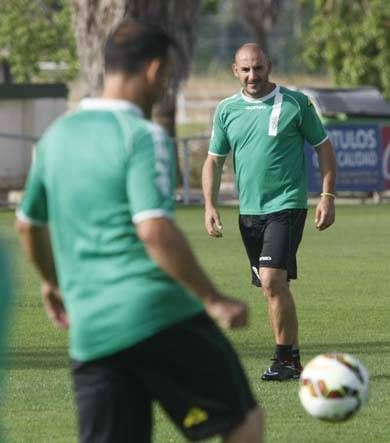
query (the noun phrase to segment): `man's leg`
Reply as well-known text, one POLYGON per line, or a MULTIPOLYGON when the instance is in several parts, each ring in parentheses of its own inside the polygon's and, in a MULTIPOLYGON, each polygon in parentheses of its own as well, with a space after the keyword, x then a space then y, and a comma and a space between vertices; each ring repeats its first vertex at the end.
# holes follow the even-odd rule
POLYGON ((78 416, 79 443, 125 443, 132 441, 139 443, 150 443, 152 423, 151 412, 151 400, 141 381, 125 367, 122 361, 122 355, 120 354, 85 363, 72 361, 72 371, 78 416))
POLYGON ((260 274, 263 291, 267 299, 269 318, 275 339, 276 345, 292 345, 296 349, 298 345, 298 323, 295 305, 289 286, 287 279, 286 271, 281 269, 267 268, 260 268, 260 274))
POLYGON ((216 325, 206 314, 202 313, 173 325, 134 347, 134 354, 137 368, 136 373, 154 399, 158 401, 171 419, 188 439, 192 441, 204 440, 215 435, 223 435, 228 443, 261 443, 262 420, 259 410, 250 388, 247 378, 237 355, 229 342, 216 325))
POLYGON ((293 297, 291 293, 287 279, 287 274, 285 270, 272 268, 260 268, 260 275, 264 294, 267 299, 269 320, 273 331, 276 344, 275 360, 273 364, 262 376, 262 380, 284 380, 298 378, 300 373, 294 368, 293 359, 294 361, 293 349, 298 349, 298 323, 295 305, 293 297))
POLYGON ((301 371, 301 367, 298 346, 298 324, 295 305, 289 286, 288 280, 297 278, 297 270, 296 255, 303 231, 307 211, 303 209, 288 210, 270 214, 267 219, 264 231, 263 246, 259 260, 260 268, 259 272, 262 286, 267 300, 269 317, 276 343, 275 361, 262 376, 262 380, 284 380, 294 378, 298 378, 301 371), (295 369, 293 373, 290 368, 295 369))
POLYGON ((232 430, 229 434, 224 437, 223 442, 226 443, 262 443, 264 440, 264 422, 262 410, 258 406, 250 411, 248 413, 243 423, 242 423, 232 430))

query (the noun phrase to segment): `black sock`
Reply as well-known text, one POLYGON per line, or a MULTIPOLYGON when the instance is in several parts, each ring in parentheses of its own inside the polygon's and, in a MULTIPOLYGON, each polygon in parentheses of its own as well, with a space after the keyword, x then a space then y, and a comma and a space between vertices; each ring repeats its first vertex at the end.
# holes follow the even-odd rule
POLYGON ((300 361, 300 353, 299 349, 293 349, 292 352, 292 357, 294 361, 300 361))
POLYGON ((290 362, 293 360, 292 349, 292 345, 276 345, 276 358, 281 361, 286 361, 290 362))

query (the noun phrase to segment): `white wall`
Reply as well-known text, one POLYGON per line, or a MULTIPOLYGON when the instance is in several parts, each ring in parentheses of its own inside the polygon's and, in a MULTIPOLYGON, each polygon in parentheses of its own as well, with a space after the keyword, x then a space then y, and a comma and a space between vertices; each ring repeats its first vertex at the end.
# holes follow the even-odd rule
POLYGON ((6 99, 0 100, 0 190, 21 189, 24 184, 31 160, 33 141, 24 141, 20 139, 12 139, 1 137, 2 133, 32 136, 39 138, 52 121, 66 111, 67 107, 67 102, 65 98, 33 98, 29 99, 6 99))

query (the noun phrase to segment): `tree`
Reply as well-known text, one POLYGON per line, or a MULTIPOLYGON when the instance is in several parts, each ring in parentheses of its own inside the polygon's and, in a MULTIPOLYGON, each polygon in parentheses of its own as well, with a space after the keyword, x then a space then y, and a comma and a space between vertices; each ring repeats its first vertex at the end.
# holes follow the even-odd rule
POLYGON ((280 14, 280 11, 283 5, 283 0, 237 0, 236 5, 238 13, 244 23, 254 35, 256 43, 266 51, 264 52, 268 52, 267 35, 271 30, 273 26, 276 22, 280 14))
POLYGON ((202 0, 202 14, 216 14, 218 11, 218 0, 202 0))
POLYGON ((160 103, 156 106, 154 114, 155 120, 165 127, 170 135, 175 136, 176 98, 180 82, 188 76, 196 38, 197 21, 200 12, 201 0, 72 0, 74 10, 77 46, 79 54, 81 71, 86 94, 93 96, 97 95, 101 89, 103 72, 103 44, 110 31, 122 20, 128 18, 141 19, 147 17, 156 21, 174 36, 180 46, 180 51, 175 52, 173 71, 167 93, 160 103))
POLYGON ((309 30, 305 37, 305 48, 304 57, 307 64, 311 69, 317 69, 324 65, 331 71, 335 83, 340 86, 363 85, 370 85, 378 87, 389 100, 390 96, 390 0, 316 0, 314 6, 315 12, 310 24, 309 30))
POLYGON ((17 82, 48 81, 54 80, 65 81, 74 78, 77 72, 77 62, 76 49, 70 17, 71 11, 68 2, 64 0, 0 0, 0 46, 1 50, 0 61, 9 66, 13 79, 17 82), (42 70, 40 66, 41 62, 53 62, 61 65, 66 68, 58 72, 50 72, 42 70))
POLYGON ((113 28, 122 20, 125 15, 125 0, 72 0, 75 32, 82 84, 82 95, 97 96, 101 89, 103 77, 103 49, 105 40, 113 28))

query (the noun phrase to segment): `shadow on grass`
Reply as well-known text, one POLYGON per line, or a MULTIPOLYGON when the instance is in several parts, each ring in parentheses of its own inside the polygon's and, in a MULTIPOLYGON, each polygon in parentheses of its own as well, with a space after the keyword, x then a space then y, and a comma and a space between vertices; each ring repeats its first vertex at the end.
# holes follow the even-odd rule
POLYGON ((373 381, 389 381, 390 379, 390 374, 377 374, 379 375, 374 375, 370 377, 370 380, 373 381))
MULTIPOLYGON (((6 360, 6 367, 10 369, 39 369, 43 370, 69 368, 69 362, 68 349, 65 347, 20 347, 9 350, 6 360)), ((301 348, 304 361, 307 361, 316 355, 327 352, 344 352, 352 354, 372 355, 377 354, 390 353, 390 342, 373 341, 375 342, 337 343, 329 343, 313 344, 315 343, 302 344, 301 348)), ((236 342, 234 347, 242 359, 268 359, 273 351, 273 344, 266 345, 259 343, 236 342)), ((390 375, 385 374, 373 376, 377 379, 390 379, 390 375)))
POLYGON ((35 369, 44 370, 68 368, 69 366, 69 356, 67 347, 19 347, 17 348, 9 349, 6 358, 6 368, 11 369, 35 369))
POLYGON ((390 352, 390 341, 374 341, 372 342, 350 342, 352 343, 344 342, 332 343, 310 344, 312 343, 302 345, 302 348, 305 353, 310 354, 316 355, 317 353, 332 352, 343 352, 352 354, 361 353, 366 355, 370 355, 379 353, 390 352))
MULTIPOLYGON (((343 352, 351 354, 357 354, 368 355, 390 353, 390 341, 374 341, 372 342, 364 342, 348 343, 344 342, 332 343, 309 343, 301 345, 301 352, 305 361, 315 356, 316 355, 328 352, 343 352)), ((271 353, 273 352, 273 343, 266 346, 259 341, 259 344, 251 343, 235 343, 235 348, 236 350, 242 358, 269 358, 271 353)))

